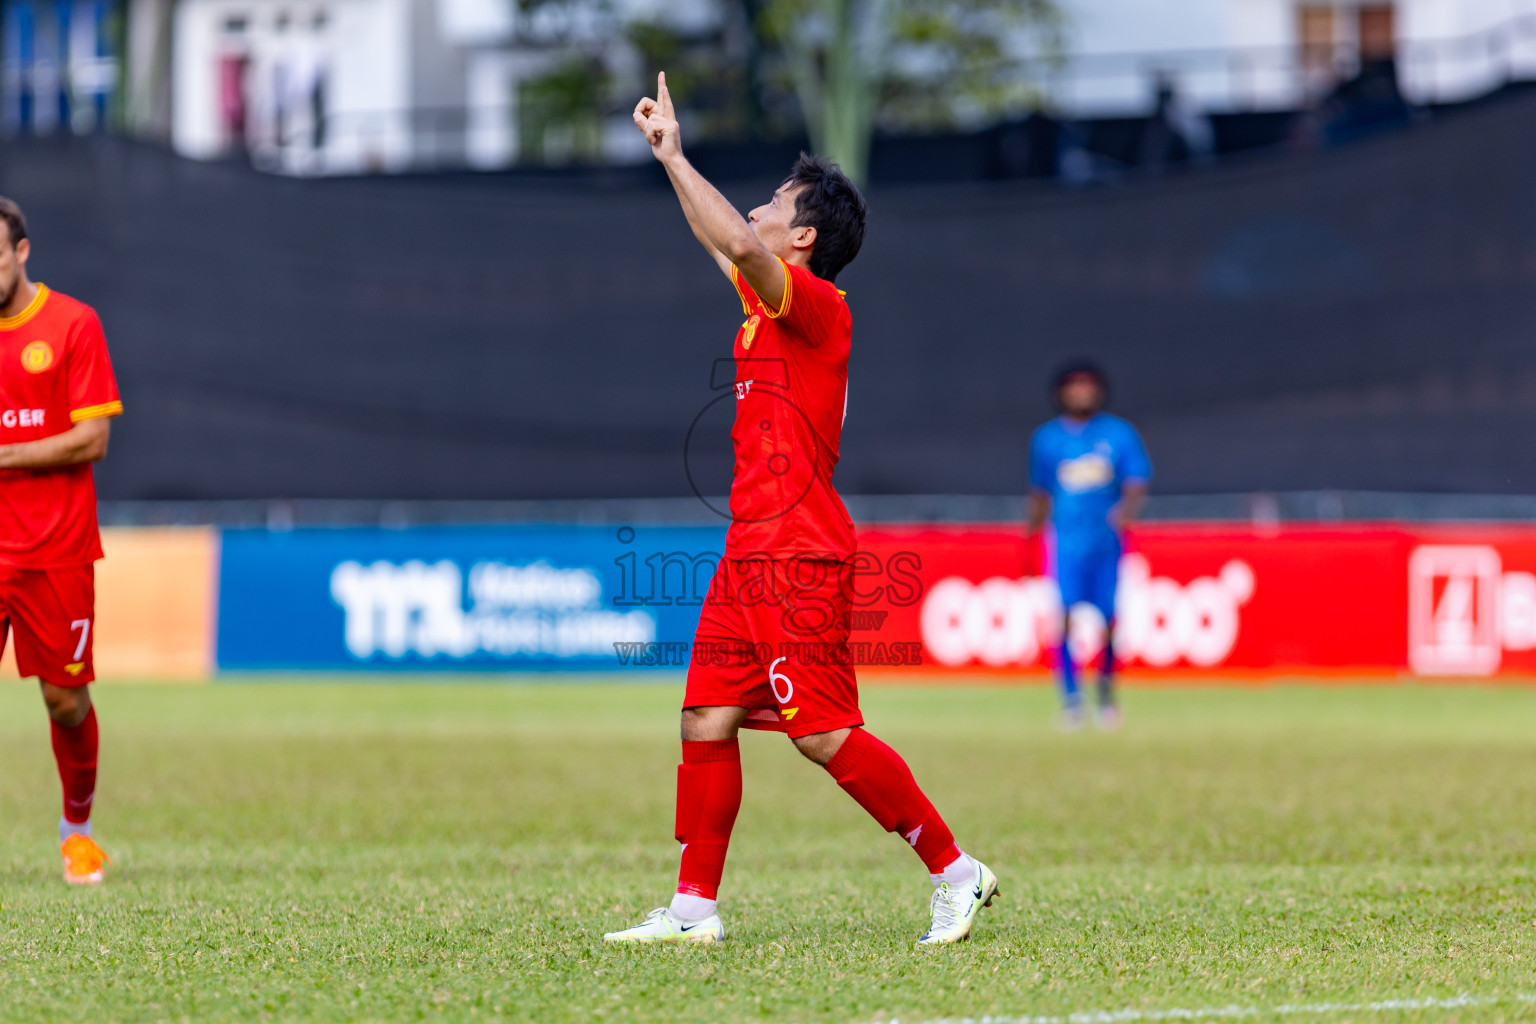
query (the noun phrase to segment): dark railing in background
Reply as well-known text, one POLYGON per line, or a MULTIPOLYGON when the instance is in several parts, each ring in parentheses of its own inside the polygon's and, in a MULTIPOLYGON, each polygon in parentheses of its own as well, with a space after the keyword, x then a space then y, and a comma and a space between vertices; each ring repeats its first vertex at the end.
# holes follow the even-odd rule
MULTIPOLYGON (((105 526, 214 526, 282 530, 311 527, 473 525, 516 523, 599 525, 661 524, 723 526, 726 522, 695 497, 680 498, 500 501, 423 501, 284 499, 201 501, 102 501, 98 511, 105 526)), ((1284 523, 1536 521, 1536 495, 1475 495, 1337 491, 1190 495, 1153 495, 1144 514, 1147 521, 1249 522, 1262 526, 1284 523)), ((1023 495, 846 495, 844 501, 856 523, 900 523, 1023 522, 1025 499, 1023 495)), ((723 508, 724 498, 713 498, 710 503, 723 508)))

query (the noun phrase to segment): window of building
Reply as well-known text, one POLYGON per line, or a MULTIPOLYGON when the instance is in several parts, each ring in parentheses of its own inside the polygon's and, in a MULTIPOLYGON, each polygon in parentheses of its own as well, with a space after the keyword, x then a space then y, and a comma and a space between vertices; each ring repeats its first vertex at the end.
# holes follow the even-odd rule
POLYGON ((1396 23, 1394 6, 1389 3, 1304 3, 1296 6, 1300 64, 1310 91, 1325 91, 1339 82, 1353 77, 1366 67, 1392 61, 1396 54, 1396 23))

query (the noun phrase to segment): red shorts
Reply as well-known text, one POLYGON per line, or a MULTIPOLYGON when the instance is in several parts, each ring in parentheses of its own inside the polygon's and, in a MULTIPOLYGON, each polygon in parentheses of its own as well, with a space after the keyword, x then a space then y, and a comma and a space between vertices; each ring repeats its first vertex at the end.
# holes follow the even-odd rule
POLYGON ((95 679, 93 660, 94 592, 94 564, 82 566, 36 570, 0 566, 0 652, 9 633, 14 633, 17 665, 21 678, 37 677, 52 685, 69 688, 84 686, 95 679))
POLYGON ((694 641, 683 707, 730 706, 751 709, 746 727, 783 730, 792 738, 862 725, 855 674, 847 646, 850 610, 847 563, 819 559, 739 560, 728 557, 720 562, 711 583, 694 641))

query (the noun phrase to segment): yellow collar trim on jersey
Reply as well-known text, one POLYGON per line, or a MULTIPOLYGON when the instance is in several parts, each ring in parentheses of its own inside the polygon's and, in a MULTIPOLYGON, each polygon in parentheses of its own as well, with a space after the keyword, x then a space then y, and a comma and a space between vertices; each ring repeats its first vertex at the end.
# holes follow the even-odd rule
POLYGON ((779 309, 771 312, 763 299, 759 295, 759 300, 766 315, 771 319, 779 319, 786 315, 790 309, 793 296, 793 279, 788 269, 787 262, 778 257, 784 272, 784 292, 779 309))
POLYGON ((22 326, 36 315, 42 308, 49 294, 49 290, 46 285, 39 283, 37 287, 37 293, 29 304, 18 314, 11 318, 0 317, 0 330, 13 330, 22 326))

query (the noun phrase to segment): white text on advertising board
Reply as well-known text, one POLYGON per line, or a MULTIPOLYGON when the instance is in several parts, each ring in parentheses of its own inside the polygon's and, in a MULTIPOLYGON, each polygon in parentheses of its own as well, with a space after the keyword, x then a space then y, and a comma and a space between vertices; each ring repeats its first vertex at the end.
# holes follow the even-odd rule
POLYGON ((602 607, 602 580, 589 567, 559 568, 542 561, 522 566, 489 561, 474 563, 469 572, 470 608, 465 608, 464 574, 456 561, 444 560, 433 563, 376 561, 366 565, 353 561, 342 562, 331 572, 330 594, 345 612, 345 645, 354 658, 365 659, 381 656, 461 659, 481 655, 509 658, 554 658, 611 657, 616 642, 649 643, 656 639, 656 620, 645 610, 619 612, 602 607))
MULTIPOLYGON (((1116 605, 1116 651, 1124 659, 1161 667, 1183 661, 1202 667, 1218 665, 1231 654, 1240 631, 1241 609, 1253 595, 1256 580, 1248 563, 1229 560, 1215 576, 1201 577, 1185 584, 1152 575, 1145 556, 1130 553, 1122 558, 1116 605)), ((920 614, 925 649, 942 665, 957 666, 976 661, 995 667, 1035 664, 1043 652, 1059 643, 1062 620, 1061 595, 1053 579, 1039 577, 1016 579, 997 577, 978 583, 952 576, 937 583, 928 594, 920 614)), ((1071 645, 1075 658, 1086 662, 1102 648, 1106 623, 1096 608, 1086 604, 1073 607, 1071 645)))

